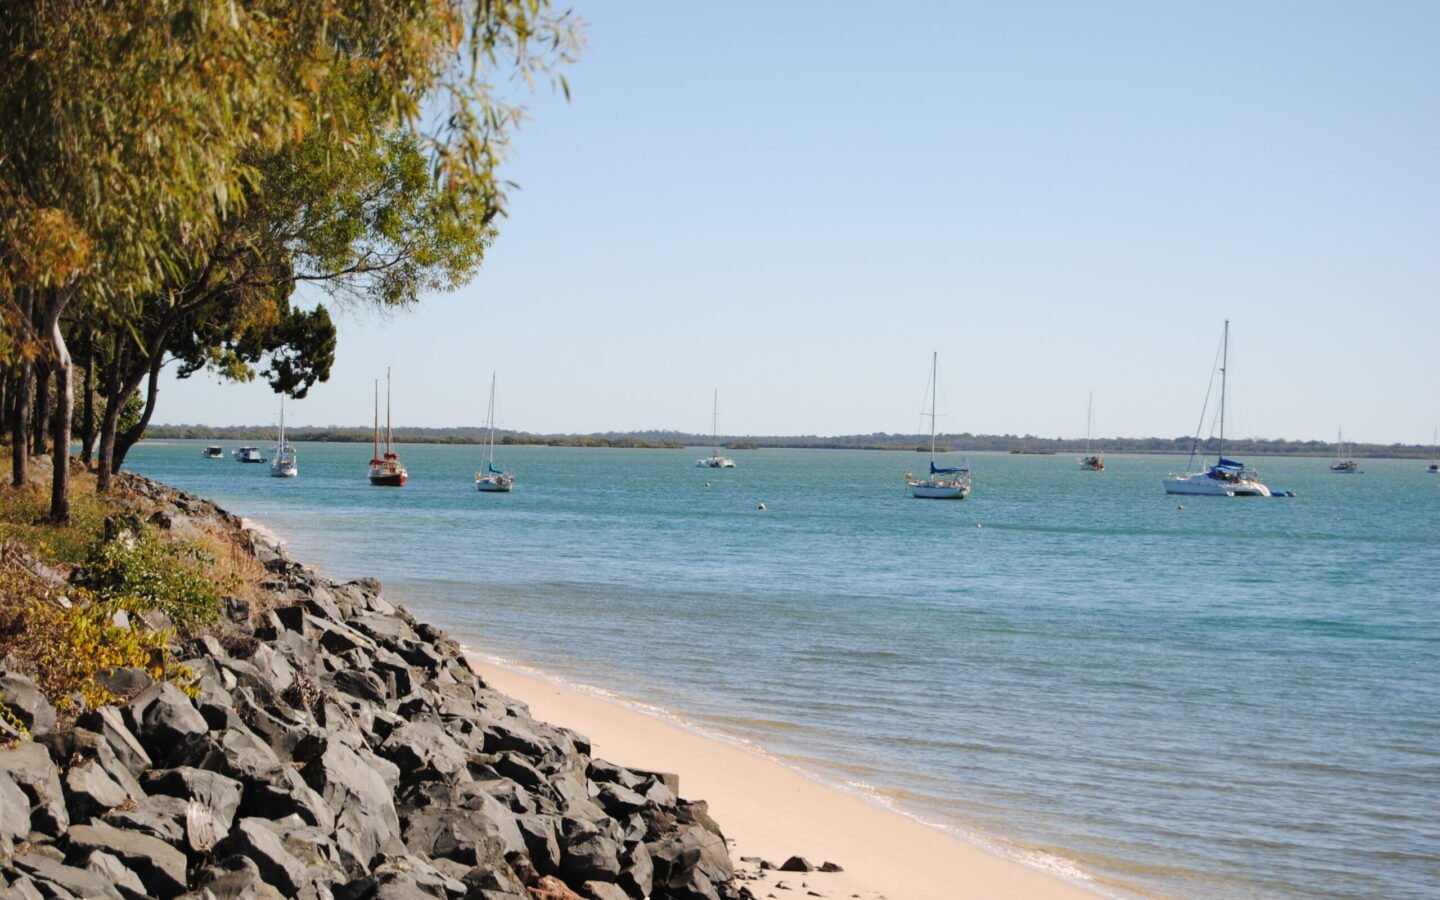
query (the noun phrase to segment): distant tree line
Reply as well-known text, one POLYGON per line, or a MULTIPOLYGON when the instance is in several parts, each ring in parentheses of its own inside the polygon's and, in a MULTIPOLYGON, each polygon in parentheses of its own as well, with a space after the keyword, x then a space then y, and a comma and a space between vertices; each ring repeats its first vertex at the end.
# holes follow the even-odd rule
MULTIPOLYGON (((497 444, 514 445, 674 448, 711 445, 711 435, 655 430, 650 431, 577 434, 539 434, 511 431, 497 432, 497 444)), ((929 451, 929 435, 879 433, 837 436, 763 436, 721 437, 721 444, 731 450, 770 448, 897 450, 929 451)), ((961 433, 936 436, 938 448, 946 452, 979 452, 1082 453, 1086 443, 1081 439, 961 433)), ((263 441, 274 437, 273 426, 250 426, 150 425, 145 436, 154 439, 197 439, 243 441, 263 441)), ((1325 441, 1294 441, 1282 439, 1227 439, 1225 453, 1274 456, 1333 456, 1335 445, 1325 441)), ((1189 454, 1195 439, 1189 437, 1111 438, 1091 440, 1092 449, 1107 453, 1189 454)), ((486 430, 478 427, 427 428, 403 427, 393 429, 397 439, 406 443, 476 444, 485 442, 486 430)), ((373 439, 371 427, 290 428, 288 438, 298 441, 368 443, 373 439)), ((1430 446, 1395 444, 1348 444, 1348 455, 1367 458, 1429 458, 1430 446)))
POLYGON ((401 4, 361 0, 173 0, 169 2, 30 0, 0 6, 0 406, 16 486, 26 483, 30 456, 53 453, 50 519, 66 522, 72 436, 78 431, 83 465, 94 465, 102 493, 155 412, 162 369, 173 364, 181 378, 203 370, 237 382, 264 378, 277 393, 299 398, 331 372, 337 336, 330 309, 405 309, 426 293, 456 288, 477 273, 504 209, 506 185, 496 170, 521 113, 513 86, 543 79, 568 92, 560 71, 581 45, 578 21, 546 0, 415 0, 401 4), (313 286, 303 303, 295 297, 300 285, 313 286))

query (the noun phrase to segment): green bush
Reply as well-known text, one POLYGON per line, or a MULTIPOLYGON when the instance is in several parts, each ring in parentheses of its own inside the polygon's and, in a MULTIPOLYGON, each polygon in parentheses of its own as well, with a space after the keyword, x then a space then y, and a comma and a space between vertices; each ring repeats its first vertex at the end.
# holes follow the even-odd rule
POLYGON ((206 571, 215 560, 204 550, 182 542, 162 542, 134 515, 122 515, 106 520, 104 538, 93 546, 84 566, 83 584, 92 592, 94 602, 102 608, 140 614, 153 609, 163 611, 179 628, 186 629, 214 622, 218 611, 221 589, 206 571))

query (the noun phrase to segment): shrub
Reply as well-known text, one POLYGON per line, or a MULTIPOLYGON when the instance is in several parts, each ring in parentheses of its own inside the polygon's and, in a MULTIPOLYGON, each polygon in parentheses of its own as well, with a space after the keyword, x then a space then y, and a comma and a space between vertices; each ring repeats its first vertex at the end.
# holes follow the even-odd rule
POLYGON ((163 542, 135 516, 127 514, 106 519, 104 538, 93 546, 84 566, 81 581, 93 594, 94 603, 108 615, 119 609, 136 615, 155 609, 162 611, 178 626, 185 629, 214 622, 218 612, 220 587, 207 573, 215 561, 207 551, 183 542, 163 542))

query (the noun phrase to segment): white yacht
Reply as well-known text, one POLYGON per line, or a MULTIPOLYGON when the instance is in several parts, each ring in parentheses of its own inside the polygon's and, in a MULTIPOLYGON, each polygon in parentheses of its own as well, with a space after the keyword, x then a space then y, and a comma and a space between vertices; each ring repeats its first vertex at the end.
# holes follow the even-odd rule
POLYGON ((266 459, 262 454, 260 448, 252 446, 243 446, 236 449, 232 454, 237 461, 241 463, 254 463, 258 464, 265 463, 266 459))
POLYGON ((490 395, 488 419, 488 435, 483 469, 475 474, 476 489, 481 492, 510 492, 515 484, 514 474, 494 466, 494 427, 496 374, 492 371, 492 386, 490 395))
POLYGON ((718 438, 718 387, 715 391, 712 409, 712 436, 713 448, 711 457, 697 459, 695 466, 701 468, 723 469, 736 467, 735 461, 728 457, 723 456, 719 453, 718 438))
POLYGON ((209 445, 204 448, 202 452, 204 458, 211 459, 223 459, 224 452, 222 446, 218 445, 209 445))
POLYGON ((1346 453, 1347 449, 1343 439, 1343 429, 1337 431, 1337 460, 1329 466, 1331 472, 1337 474, 1362 474, 1357 462, 1346 453))
MULTIPOLYGON (((1220 371, 1221 377, 1221 392, 1219 414, 1219 434, 1216 463, 1200 471, 1164 478, 1163 484, 1167 494, 1235 497, 1244 496, 1290 496, 1289 492, 1274 493, 1261 481, 1258 473, 1245 467, 1241 462, 1224 457, 1223 448, 1228 358, 1228 339, 1229 323, 1227 319, 1224 325, 1220 371)), ((1201 444, 1198 429, 1191 455, 1192 464, 1194 460, 1194 450, 1201 444)), ((1202 428, 1205 414, 1202 409, 1202 428)))
POLYGON ((270 466, 270 473, 272 477, 298 477, 298 462, 295 448, 285 439, 284 412, 284 404, 282 396, 279 432, 277 443, 274 449, 275 454, 270 466))
POLYGON ((907 473, 907 484, 915 498, 928 499, 965 499, 971 491, 970 471, 968 467, 937 467, 935 462, 936 448, 936 399, 937 389, 936 376, 938 369, 938 351, 932 354, 931 401, 929 416, 931 420, 931 441, 928 478, 918 479, 907 473))

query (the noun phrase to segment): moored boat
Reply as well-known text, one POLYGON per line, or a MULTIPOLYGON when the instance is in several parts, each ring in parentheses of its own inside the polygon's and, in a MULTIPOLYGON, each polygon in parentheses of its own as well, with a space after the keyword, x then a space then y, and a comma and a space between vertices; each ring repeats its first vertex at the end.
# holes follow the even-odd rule
POLYGON ((488 423, 488 433, 484 463, 484 468, 476 473, 475 479, 477 491, 494 493, 511 492, 515 482, 514 474, 494 466, 494 432, 496 373, 492 372, 492 382, 487 419, 488 423))
POLYGON ((259 464, 267 461, 258 447, 250 446, 242 446, 233 451, 233 455, 236 460, 241 463, 248 463, 259 464))
POLYGON ((284 404, 282 396, 279 431, 277 443, 274 449, 275 455, 270 467, 270 473, 272 477, 289 478, 298 477, 298 460, 296 450, 285 438, 284 415, 284 404))
POLYGON ((718 436, 718 387, 715 390, 712 408, 712 438, 713 448, 711 457, 698 459, 695 464, 696 467, 717 469, 732 468, 736 467, 735 461, 728 457, 723 456, 719 453, 718 436))
POLYGON ((210 445, 203 448, 202 455, 208 459, 224 459, 224 454, 223 447, 219 445, 210 445))
POLYGON ((931 421, 931 434, 929 468, 929 478, 916 478, 907 473, 907 483, 913 497, 923 499, 966 499, 972 486, 969 467, 937 467, 936 462, 936 395, 938 391, 936 381, 938 369, 938 352, 932 353, 931 398, 929 417, 931 421))
POLYGON ((393 433, 391 417, 390 371, 387 367, 387 390, 385 448, 382 456, 380 449, 380 442, 378 396, 378 378, 375 385, 375 421, 372 446, 372 457, 369 468, 369 480, 372 486, 403 487, 408 479, 408 472, 393 448, 393 433))
POLYGON ((1087 417, 1085 454, 1079 461, 1080 469, 1087 471, 1103 471, 1105 467, 1102 455, 1097 453, 1091 454, 1091 426, 1093 407, 1093 392, 1091 392, 1087 405, 1087 417))

